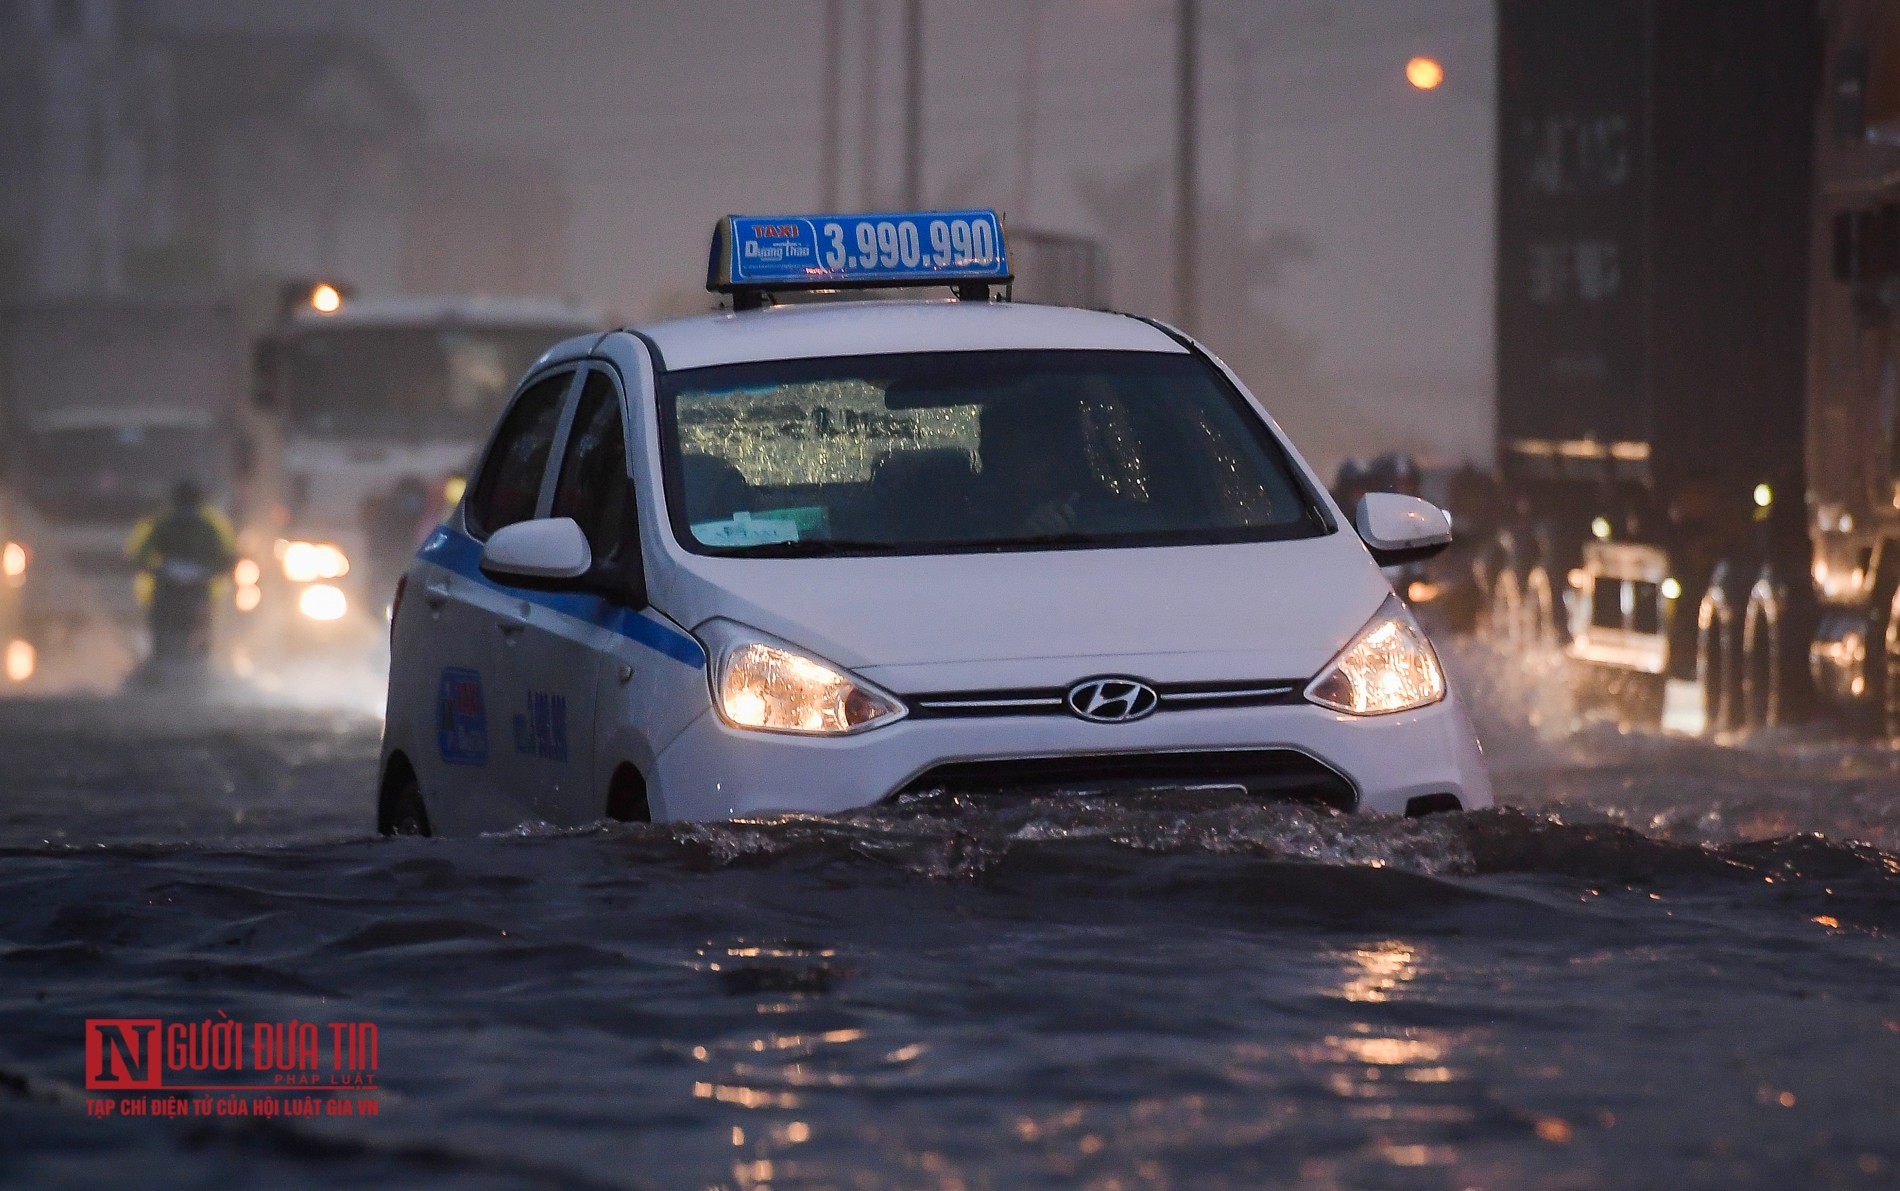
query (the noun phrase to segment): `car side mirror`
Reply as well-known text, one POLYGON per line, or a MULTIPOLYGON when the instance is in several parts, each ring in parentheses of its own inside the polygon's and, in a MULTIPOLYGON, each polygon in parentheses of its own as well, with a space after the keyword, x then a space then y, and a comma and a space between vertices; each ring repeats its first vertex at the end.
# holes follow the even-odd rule
POLYGON ((1450 519, 1441 509, 1422 499, 1399 494, 1375 492, 1362 497, 1355 512, 1355 528, 1380 567, 1400 565, 1433 557, 1452 543, 1450 519))
POLYGON ((585 534, 572 518, 561 517, 518 522, 496 530, 484 545, 480 561, 482 571, 494 578, 534 586, 576 580, 588 575, 593 566, 592 552, 585 534))

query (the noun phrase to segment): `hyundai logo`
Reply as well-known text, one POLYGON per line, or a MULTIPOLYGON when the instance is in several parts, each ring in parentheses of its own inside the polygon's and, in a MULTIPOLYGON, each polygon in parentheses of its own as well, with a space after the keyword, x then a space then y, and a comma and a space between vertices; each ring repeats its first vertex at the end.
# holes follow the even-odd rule
POLYGON ((1088 680, 1077 684, 1068 691, 1065 702, 1069 710, 1078 717, 1099 723, 1121 723, 1139 720, 1153 713, 1159 705, 1159 695, 1151 686, 1132 678, 1107 677, 1088 680))

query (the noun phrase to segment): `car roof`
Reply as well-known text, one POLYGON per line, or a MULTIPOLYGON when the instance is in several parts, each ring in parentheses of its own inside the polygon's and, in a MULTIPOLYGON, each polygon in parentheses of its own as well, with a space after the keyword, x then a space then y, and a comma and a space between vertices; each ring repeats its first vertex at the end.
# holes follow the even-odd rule
POLYGON ((1187 350, 1179 341, 1150 323, 1128 315, 1033 304, 937 300, 846 300, 793 304, 735 313, 725 312, 651 324, 638 331, 660 351, 666 371, 754 361, 915 352, 1026 349, 1110 350, 1183 354, 1187 350))

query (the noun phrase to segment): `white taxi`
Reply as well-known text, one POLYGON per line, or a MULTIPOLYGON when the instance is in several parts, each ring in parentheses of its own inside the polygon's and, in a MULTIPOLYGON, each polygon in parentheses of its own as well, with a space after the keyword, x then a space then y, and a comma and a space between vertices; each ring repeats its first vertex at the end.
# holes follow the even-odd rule
POLYGON ((1349 524, 1258 402, 1222 363, 1182 332, 1141 317, 1007 302, 1009 260, 996 214, 977 212, 727 219, 716 230, 708 286, 732 299, 726 312, 570 339, 536 361, 505 411, 460 506, 424 545, 397 591, 378 818, 384 833, 466 832, 602 820, 695 820, 861 808, 917 792, 1217 785, 1351 811, 1409 814, 1490 806, 1492 793, 1472 729, 1430 644, 1378 568, 1442 550, 1451 532, 1440 510, 1407 496, 1368 495, 1349 524), (865 298, 854 289, 949 285, 952 299, 865 298))

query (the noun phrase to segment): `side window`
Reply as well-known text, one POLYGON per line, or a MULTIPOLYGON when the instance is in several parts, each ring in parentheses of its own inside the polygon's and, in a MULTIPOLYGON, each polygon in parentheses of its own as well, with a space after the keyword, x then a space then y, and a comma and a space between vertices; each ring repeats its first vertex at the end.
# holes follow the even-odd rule
POLYGON ((537 382, 524 393, 508 413, 485 462, 468 509, 472 530, 478 538, 534 516, 553 441, 559 424, 563 398, 573 378, 572 372, 563 372, 537 382))
POLYGON ((631 503, 620 404, 614 384, 606 372, 597 368, 589 373, 580 399, 560 473, 552 515, 572 517, 585 532, 596 560, 612 560, 626 539, 631 503))

